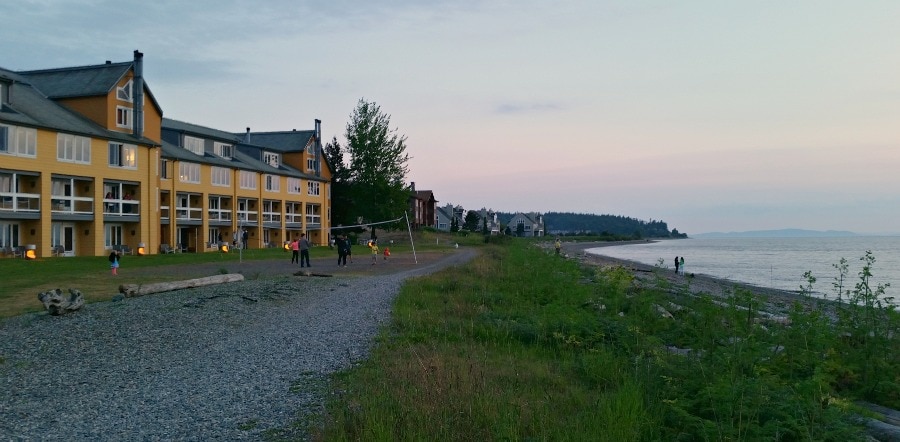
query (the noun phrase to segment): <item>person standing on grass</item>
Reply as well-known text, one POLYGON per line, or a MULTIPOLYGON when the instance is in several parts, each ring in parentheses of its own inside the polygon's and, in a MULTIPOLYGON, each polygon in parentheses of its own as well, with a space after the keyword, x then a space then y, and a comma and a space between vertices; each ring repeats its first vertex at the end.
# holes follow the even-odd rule
POLYGON ((301 236, 298 245, 300 253, 300 266, 304 268, 304 260, 306 267, 311 267, 310 260, 310 249, 311 245, 307 238, 305 233, 301 233, 301 236))
POLYGON ((561 242, 559 237, 557 237, 555 243, 555 252, 558 257, 560 255, 561 247, 561 242))
POLYGON ((299 241, 296 237, 291 241, 290 245, 291 251, 292 249, 292 255, 291 262, 293 265, 296 261, 298 263, 300 262, 299 255, 299 241))
POLYGON ((117 276, 117 270, 120 264, 120 256, 118 251, 113 250, 109 256, 110 266, 112 275, 117 276))
POLYGON ((679 258, 677 255, 674 260, 676 274, 679 274, 679 267, 680 265, 679 258))
POLYGON ((379 252, 379 249, 376 242, 372 241, 371 243, 370 241, 370 246, 372 254, 372 265, 373 265, 377 264, 377 260, 379 252))

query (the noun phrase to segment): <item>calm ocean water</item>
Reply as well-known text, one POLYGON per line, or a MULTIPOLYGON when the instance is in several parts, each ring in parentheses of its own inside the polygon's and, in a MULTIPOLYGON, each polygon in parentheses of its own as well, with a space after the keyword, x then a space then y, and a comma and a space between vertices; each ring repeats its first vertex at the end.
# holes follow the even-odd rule
POLYGON ((589 249, 590 253, 656 265, 661 258, 665 267, 674 270, 674 256, 684 256, 686 271, 778 289, 797 291, 805 284, 803 273, 810 270, 817 280, 813 287, 815 292, 834 297, 833 284, 840 273, 833 266, 843 257, 849 262, 848 285, 851 290, 857 282, 863 263, 860 259, 868 251, 872 252, 876 260, 871 270, 873 277, 870 284, 874 289, 876 284, 891 284, 886 290, 886 296, 893 296, 895 305, 900 299, 900 236, 856 236, 852 237, 824 238, 708 238, 658 241, 654 243, 614 246, 589 249))

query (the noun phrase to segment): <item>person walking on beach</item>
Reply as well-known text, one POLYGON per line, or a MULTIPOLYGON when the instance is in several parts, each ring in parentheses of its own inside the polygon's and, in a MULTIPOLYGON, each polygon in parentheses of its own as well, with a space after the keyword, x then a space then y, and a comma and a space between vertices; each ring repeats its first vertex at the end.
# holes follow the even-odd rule
POLYGON ((685 275, 685 260, 683 256, 681 256, 680 259, 680 270, 682 275, 685 275))
POLYGON ((679 274, 679 267, 680 263, 679 258, 677 255, 674 260, 676 274, 679 274))
POLYGON ((301 233, 301 236, 298 244, 300 255, 300 266, 304 268, 304 260, 306 267, 311 267, 310 260, 310 253, 309 255, 311 245, 307 238, 305 233, 301 233))
POLYGON ((294 264, 295 262, 299 263, 299 241, 296 237, 291 241, 290 245, 291 251, 292 249, 292 254, 291 263, 294 264))

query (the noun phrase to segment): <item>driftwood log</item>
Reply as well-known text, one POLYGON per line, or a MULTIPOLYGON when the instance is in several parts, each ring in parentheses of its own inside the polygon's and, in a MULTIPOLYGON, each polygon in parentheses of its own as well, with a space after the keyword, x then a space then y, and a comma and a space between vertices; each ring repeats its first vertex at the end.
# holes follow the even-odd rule
POLYGON ((56 289, 37 294, 38 298, 43 304, 45 309, 52 315, 60 315, 75 311, 81 308, 84 304, 84 299, 83 295, 79 290, 69 289, 69 295, 66 297, 60 289, 56 289))
POLYGON ((119 292, 123 294, 127 297, 136 297, 150 294, 203 286, 232 282, 243 281, 245 277, 241 274, 223 274, 200 278, 178 281, 167 282, 148 284, 127 284, 119 286, 119 292))

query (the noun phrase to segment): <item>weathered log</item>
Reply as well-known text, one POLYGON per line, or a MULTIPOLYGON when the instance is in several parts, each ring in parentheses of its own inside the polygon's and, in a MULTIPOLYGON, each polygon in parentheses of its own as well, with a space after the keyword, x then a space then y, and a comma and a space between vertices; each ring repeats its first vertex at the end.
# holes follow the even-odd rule
POLYGON ((60 315, 75 311, 81 308, 84 304, 84 299, 83 295, 79 290, 69 289, 69 296, 65 297, 61 289, 57 289, 44 292, 38 294, 38 298, 43 304, 45 309, 52 315, 60 315))
POLYGON ((330 277, 334 276, 330 274, 318 273, 314 273, 309 271, 299 270, 292 275, 297 276, 305 276, 312 277, 310 276, 321 277, 330 277))
POLYGON ((241 274, 223 274, 200 278, 178 281, 167 282, 148 284, 127 284, 119 286, 119 292, 123 294, 127 297, 135 297, 150 294, 203 286, 232 282, 243 281, 245 277, 241 274))

